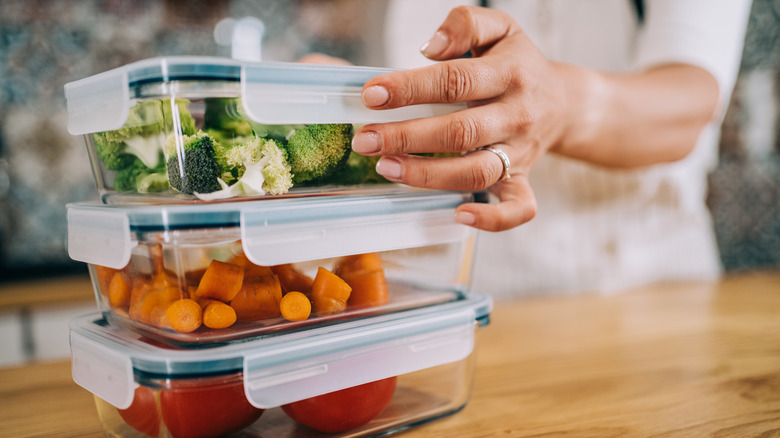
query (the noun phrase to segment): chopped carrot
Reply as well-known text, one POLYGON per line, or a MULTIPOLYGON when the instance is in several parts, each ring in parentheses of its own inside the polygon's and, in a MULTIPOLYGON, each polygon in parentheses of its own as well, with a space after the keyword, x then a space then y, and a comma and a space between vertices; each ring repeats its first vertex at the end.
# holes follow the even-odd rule
POLYGON ((345 308, 351 292, 351 287, 342 279, 330 271, 323 267, 319 267, 312 286, 312 300, 316 313, 323 315, 327 315, 341 311, 345 308))
POLYGON ((181 333, 189 333, 197 329, 202 325, 203 319, 203 312, 199 304, 195 301, 191 299, 179 299, 170 304, 165 312, 165 319, 170 327, 174 330, 181 333))
POLYGON ((151 325, 164 328, 166 311, 171 304, 176 301, 182 299, 183 296, 182 291, 175 287, 170 286, 168 287, 151 289, 144 293, 138 302, 135 308, 135 315, 132 307, 130 316, 139 321, 151 325))
POLYGON ((346 310, 347 304, 345 301, 339 300, 335 298, 327 296, 321 296, 313 299, 313 306, 317 313, 318 314, 324 316, 331 315, 342 312, 346 310))
POLYGON ((279 278, 282 288, 285 293, 295 291, 301 292, 305 294, 310 294, 311 288, 314 280, 310 277, 299 270, 292 264, 284 264, 271 267, 272 270, 279 278))
POLYGON ((388 287, 383 269, 376 271, 370 271, 356 272, 343 278, 352 288, 352 292, 348 301, 349 306, 362 307, 371 307, 384 305, 389 302, 389 298, 388 287))
POLYGON ((113 308, 128 308, 130 304, 131 292, 131 286, 121 272, 116 272, 112 277, 108 290, 109 305, 113 308))
POLYGON ((376 253, 367 253, 344 257, 338 262, 334 271, 352 287, 352 292, 348 301, 348 305, 358 307, 379 306, 389 303, 388 288, 380 255, 376 253))
POLYGON ((280 303, 280 310, 283 317, 290 321, 302 321, 307 319, 310 315, 312 306, 310 300, 305 294, 296 291, 292 291, 283 296, 280 303))
POLYGON ((96 281, 98 287, 100 291, 103 295, 107 296, 109 295, 110 283, 113 278, 114 274, 120 272, 119 270, 106 267, 98 265, 92 265, 94 273, 93 281, 96 281))
POLYGON ((265 266, 253 265, 249 265, 244 268, 245 272, 245 278, 252 277, 266 277, 273 276, 274 274, 270 267, 265 266))
POLYGON ((343 278, 343 277, 355 272, 383 270, 383 264, 380 253, 364 253, 360 254, 346 256, 340 259, 334 271, 338 275, 343 278))
POLYGON ((236 313, 232 307, 224 303, 217 301, 215 301, 210 303, 203 308, 203 324, 207 327, 214 329, 218 329, 230 327, 237 321, 237 317, 236 313))
POLYGON ((241 288, 244 276, 244 272, 242 268, 237 265, 216 260, 212 260, 201 279, 195 294, 198 297, 213 298, 227 303, 234 298, 241 288))
POLYGON ((282 292, 280 283, 276 276, 268 277, 251 277, 246 279, 237 295, 230 302, 230 306, 235 310, 238 321, 251 321, 269 318, 280 317, 280 311, 279 304, 282 298, 282 292))

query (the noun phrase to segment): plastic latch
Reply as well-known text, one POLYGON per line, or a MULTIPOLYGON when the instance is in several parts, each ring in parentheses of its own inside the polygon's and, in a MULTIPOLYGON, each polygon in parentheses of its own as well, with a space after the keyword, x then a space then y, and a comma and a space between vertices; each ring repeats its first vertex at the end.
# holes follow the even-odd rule
MULTIPOLYGON (((465 240, 474 233, 473 229, 455 222, 452 208, 414 212, 350 217, 346 216, 328 219, 283 223, 271 223, 266 210, 244 210, 241 215, 242 244, 245 254, 253 263, 261 265, 274 265, 301 262, 360 253, 384 251, 428 246, 465 240)), ((323 217, 331 216, 324 210, 323 217)))
POLYGON ((120 409, 127 409, 132 403, 135 389, 138 385, 134 380, 132 364, 130 358, 122 355, 91 340, 75 332, 70 332, 70 341, 72 360, 72 377, 76 383, 112 405, 120 409))
POLYGON ((270 408, 326 393, 374 381, 434 367, 464 359, 473 351, 475 326, 472 314, 470 322, 426 333, 356 347, 314 357, 269 365, 269 358, 261 355, 247 356, 244 361, 245 392, 248 400, 258 408, 270 408))
POLYGON ((100 211, 96 209, 88 209, 82 210, 72 208, 68 210, 68 254, 74 260, 119 269, 125 267, 130 259, 132 248, 136 245, 131 241, 128 216, 124 213, 113 211, 100 211))
POLYGON ((65 94, 67 102, 68 120, 68 130, 71 135, 78 135, 120 129, 126 121, 129 114, 130 103, 127 71, 123 67, 105 72, 95 76, 70 83, 65 85, 65 94))

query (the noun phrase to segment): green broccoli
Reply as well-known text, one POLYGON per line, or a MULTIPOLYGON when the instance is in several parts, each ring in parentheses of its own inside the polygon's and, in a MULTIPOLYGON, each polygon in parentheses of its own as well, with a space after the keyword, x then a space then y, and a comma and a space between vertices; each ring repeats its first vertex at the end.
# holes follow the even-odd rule
POLYGON ((231 145, 248 140, 252 133, 252 128, 249 123, 242 115, 238 108, 240 104, 238 98, 210 98, 205 100, 205 107, 203 129, 211 136, 220 143, 226 145, 231 145))
POLYGON ((196 194, 201 200, 213 200, 245 195, 263 195, 267 193, 276 195, 286 193, 292 185, 292 175, 285 157, 285 151, 277 145, 275 141, 257 137, 255 137, 248 142, 231 147, 218 149, 218 161, 223 163, 223 175, 230 175, 237 179, 231 186, 223 179, 219 179, 222 190, 204 194, 196 194))
MULTIPOLYGON (((173 128, 172 109, 167 101, 150 100, 138 102, 130 111, 123 127, 117 130, 101 132, 93 134, 96 154, 107 170, 120 170, 132 165, 136 156, 147 168, 154 168, 162 161, 161 147, 165 140, 166 131, 170 132, 173 128)), ((177 110, 182 130, 185 134, 195 134, 195 123, 187 108, 187 100, 177 100, 177 110)))
POLYGON ((169 187, 164 165, 161 165, 154 169, 147 167, 139 158, 133 158, 132 162, 128 165, 116 172, 114 179, 114 187, 116 191, 123 192, 129 192, 148 193, 166 191, 169 187))
POLYGON ((186 135, 181 138, 183 147, 181 151, 175 149, 171 150, 171 143, 176 144, 174 136, 170 137, 166 147, 168 178, 170 186, 177 191, 188 194, 213 192, 222 189, 218 180, 222 174, 222 168, 217 160, 214 142, 205 132, 199 132, 191 136, 186 135))
POLYGON ((316 124, 307 126, 303 129, 298 129, 293 132, 284 146, 287 152, 287 158, 292 170, 294 183, 299 183, 326 176, 335 171, 347 161, 351 148, 351 141, 354 127, 350 124, 316 124))
POLYGON ((346 162, 343 167, 326 176, 303 183, 303 185, 324 185, 328 184, 339 185, 354 185, 365 184, 388 183, 390 182, 376 172, 376 165, 380 157, 378 156, 365 156, 355 153, 350 153, 346 162))

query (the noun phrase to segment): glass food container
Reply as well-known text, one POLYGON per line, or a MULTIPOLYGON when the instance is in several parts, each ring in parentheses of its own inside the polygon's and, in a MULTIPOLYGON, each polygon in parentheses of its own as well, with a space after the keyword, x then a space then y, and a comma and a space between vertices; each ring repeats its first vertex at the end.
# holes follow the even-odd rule
POLYGON ((487 324, 493 303, 487 295, 473 293, 456 301, 356 320, 244 342, 193 349, 178 349, 111 326, 100 315, 86 316, 72 321, 70 337, 74 381, 95 395, 98 412, 106 437, 200 437, 239 436, 308 437, 356 437, 385 435, 453 414, 466 406, 471 391, 478 328, 487 324))
POLYGON ((482 194, 406 189, 380 195, 349 195, 190 205, 106 205, 98 203, 68 204, 68 246, 71 259, 88 263, 98 305, 109 322, 163 342, 181 345, 220 343, 342 321, 460 300, 469 292, 475 229, 454 222, 454 209, 463 203, 483 200, 482 194))
POLYGON ((271 62, 249 62, 217 57, 179 57, 146 59, 67 84, 65 88, 68 112, 68 129, 71 134, 83 136, 88 150, 98 190, 104 203, 188 203, 265 197, 287 197, 339 193, 349 189, 380 190, 389 183, 375 172, 376 158, 351 153, 351 141, 357 124, 403 120, 444 114, 461 109, 463 105, 434 104, 371 112, 363 106, 360 95, 363 84, 371 78, 391 70, 363 67, 271 62))

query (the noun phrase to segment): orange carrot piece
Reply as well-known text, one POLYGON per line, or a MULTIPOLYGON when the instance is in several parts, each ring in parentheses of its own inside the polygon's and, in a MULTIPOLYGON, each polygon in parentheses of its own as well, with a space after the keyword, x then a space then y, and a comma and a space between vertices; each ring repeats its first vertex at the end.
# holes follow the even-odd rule
POLYGON ((283 290, 286 293, 294 291, 301 292, 305 294, 310 294, 312 286, 314 280, 309 276, 300 271, 293 264, 284 264, 271 267, 273 273, 278 276, 283 290))
POLYGON ((94 275, 94 281, 96 281, 100 291, 105 297, 109 295, 110 284, 113 278, 114 274, 120 272, 119 270, 106 267, 98 265, 93 265, 94 275))
POLYGON ((185 298, 174 301, 168 306, 165 312, 165 318, 169 327, 178 332, 183 333, 189 333, 199 328, 203 322, 203 312, 199 304, 195 300, 185 298))
POLYGON ((325 316, 331 315, 342 312, 347 309, 347 303, 344 301, 336 299, 332 297, 326 296, 321 296, 313 299, 312 303, 315 310, 318 315, 325 316))
POLYGON ((173 302, 182 299, 183 295, 179 289, 174 287, 167 287, 147 290, 137 303, 135 315, 131 312, 131 317, 141 322, 158 327, 165 327, 165 315, 168 308, 173 302))
POLYGON ((383 264, 380 253, 364 253, 354 255, 346 256, 340 259, 333 271, 342 278, 352 273, 366 271, 372 271, 383 270, 383 264))
POLYGON ((216 260, 212 260, 201 279, 195 294, 198 298, 213 298, 226 303, 232 300, 238 293, 241 288, 244 276, 244 271, 240 266, 216 260))
POLYGON ((262 319, 279 317, 281 315, 279 305, 282 298, 282 292, 280 283, 276 276, 268 277, 251 277, 246 279, 237 295, 230 302, 230 306, 235 310, 238 321, 253 321, 262 319))
POLYGON ((280 307, 281 315, 286 319, 290 321, 302 321, 307 319, 310 315, 312 306, 310 300, 305 294, 296 291, 292 291, 283 296, 280 303, 280 307))
POLYGON ((387 284, 383 269, 374 271, 365 271, 352 273, 344 277, 344 280, 352 287, 352 291, 348 301, 349 306, 362 307, 369 307, 385 305, 389 302, 389 294, 387 284))
POLYGON ((244 268, 245 272, 245 278, 254 277, 269 277, 274 275, 274 274, 270 267, 265 266, 253 265, 253 264, 244 268))
POLYGON ((330 271, 320 266, 313 282, 311 295, 315 310, 318 314, 327 315, 344 310, 352 289, 345 281, 330 271))
POLYGON ((109 285, 108 294, 109 304, 111 308, 128 308, 130 304, 131 292, 131 286, 121 272, 116 272, 113 276, 109 285))
POLYGON ((203 308, 203 325, 213 329, 218 329, 230 327, 237 321, 237 317, 236 313, 232 307, 224 303, 217 301, 213 301, 203 308))

